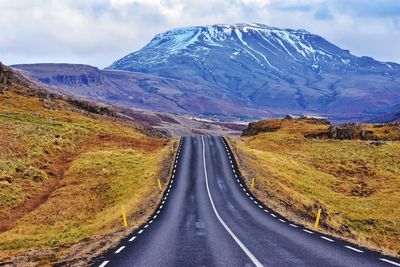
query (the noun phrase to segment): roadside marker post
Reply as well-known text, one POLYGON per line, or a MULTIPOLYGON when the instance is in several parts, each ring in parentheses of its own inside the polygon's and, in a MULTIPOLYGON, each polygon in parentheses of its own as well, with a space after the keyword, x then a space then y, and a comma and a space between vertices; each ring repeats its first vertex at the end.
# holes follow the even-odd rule
POLYGON ((254 189, 255 179, 256 178, 252 178, 251 187, 252 191, 254 189))
POLYGON ((321 211, 323 210, 319 209, 318 210, 315 223, 314 228, 316 231, 318 228, 320 219, 321 211))
POLYGON ((127 227, 128 226, 127 222, 126 213, 125 209, 123 205, 121 205, 121 209, 123 220, 124 227, 127 227))
POLYGON ((157 179, 158 183, 158 186, 161 191, 162 189, 162 188, 161 184, 160 179, 157 179))

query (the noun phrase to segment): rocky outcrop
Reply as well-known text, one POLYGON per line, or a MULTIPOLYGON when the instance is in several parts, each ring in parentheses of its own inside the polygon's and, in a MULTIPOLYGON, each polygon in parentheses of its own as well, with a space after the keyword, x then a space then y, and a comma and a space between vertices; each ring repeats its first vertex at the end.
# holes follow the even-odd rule
POLYGON ((338 126, 336 125, 331 126, 328 131, 328 136, 330 139, 349 140, 359 139, 364 140, 371 139, 374 132, 365 130, 362 125, 354 123, 350 123, 352 124, 346 124, 338 126))

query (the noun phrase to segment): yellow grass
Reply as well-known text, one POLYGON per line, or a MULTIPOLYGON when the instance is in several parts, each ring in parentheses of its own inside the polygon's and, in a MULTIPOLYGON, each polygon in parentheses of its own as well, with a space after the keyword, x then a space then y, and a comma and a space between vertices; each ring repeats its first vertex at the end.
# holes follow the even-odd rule
POLYGON ((153 211, 161 197, 161 192, 157 185, 157 179, 162 178, 163 184, 167 182, 165 172, 173 150, 171 141, 165 139, 149 137, 139 132, 133 125, 79 112, 62 100, 56 100, 56 109, 45 109, 42 101, 35 97, 15 93, 11 90, 0 96, 0 258, 40 247, 53 248, 78 242, 94 236, 102 236, 119 231, 123 228, 120 205, 124 205, 128 215, 128 222, 131 227, 135 227, 142 223, 153 211))
POLYGON ((306 123, 290 122, 275 132, 263 133, 250 137, 243 137, 239 139, 231 139, 232 146, 239 148, 238 159, 249 187, 252 177, 256 182, 255 195, 268 205, 298 221, 312 227, 318 208, 322 207, 323 211, 321 219, 322 230, 351 239, 376 249, 382 249, 386 252, 395 255, 400 255, 400 210, 398 206, 400 202, 400 142, 387 142, 383 145, 376 146, 367 141, 346 141, 307 139, 303 137, 305 133, 313 132, 324 126, 310 125, 306 123))

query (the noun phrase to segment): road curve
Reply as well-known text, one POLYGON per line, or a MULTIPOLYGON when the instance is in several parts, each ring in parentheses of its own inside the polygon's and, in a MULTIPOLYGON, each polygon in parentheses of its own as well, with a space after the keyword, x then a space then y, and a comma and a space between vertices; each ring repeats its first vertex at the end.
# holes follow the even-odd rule
POLYGON ((181 142, 170 184, 163 201, 156 212, 148 222, 126 239, 122 240, 118 246, 96 259, 92 266, 260 266, 400 266, 397 260, 318 233, 295 224, 275 213, 257 201, 245 187, 238 175, 232 155, 223 138, 207 136, 184 137, 181 142))

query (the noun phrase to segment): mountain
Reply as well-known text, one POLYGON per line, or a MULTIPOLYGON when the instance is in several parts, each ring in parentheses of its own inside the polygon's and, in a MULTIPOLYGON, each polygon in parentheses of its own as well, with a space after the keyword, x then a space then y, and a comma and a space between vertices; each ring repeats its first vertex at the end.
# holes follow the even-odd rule
POLYGON ((138 51, 128 55, 113 63, 108 69, 133 71, 152 74, 191 82, 202 86, 203 94, 207 96, 210 87, 219 89, 229 100, 245 102, 246 107, 271 111, 275 114, 293 113, 314 113, 338 120, 362 119, 374 116, 374 113, 383 107, 391 107, 400 102, 400 64, 377 61, 369 57, 356 57, 347 50, 342 49, 319 36, 303 30, 280 29, 259 24, 236 24, 234 25, 217 25, 181 28, 156 35, 150 43, 138 51))

